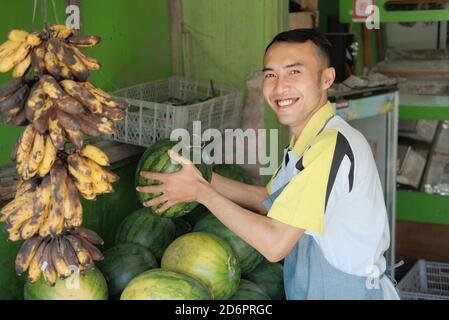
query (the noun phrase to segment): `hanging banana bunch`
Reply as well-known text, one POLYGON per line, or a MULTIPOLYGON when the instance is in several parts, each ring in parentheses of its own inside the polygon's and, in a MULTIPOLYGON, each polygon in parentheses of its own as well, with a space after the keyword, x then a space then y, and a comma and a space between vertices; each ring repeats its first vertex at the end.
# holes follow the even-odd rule
POLYGON ((16 273, 21 274, 28 271, 28 280, 35 283, 42 275, 49 285, 54 285, 58 277, 65 278, 76 270, 81 271, 93 268, 94 262, 102 259, 101 253, 95 246, 104 243, 95 232, 81 227, 83 220, 83 212, 80 197, 90 200, 96 199, 97 195, 113 192, 112 183, 118 180, 117 176, 105 168, 110 165, 108 157, 100 148, 84 143, 84 137, 114 133, 114 122, 125 118, 127 105, 89 82, 90 71, 101 69, 101 63, 85 54, 83 48, 95 46, 101 41, 100 37, 74 35, 72 30, 63 25, 52 25, 39 33, 15 29, 9 32, 7 41, 0 45, 0 72, 6 73, 12 70, 12 79, 0 86, 0 111, 6 123, 25 127, 12 150, 11 158, 16 164, 16 170, 22 180, 17 189, 14 199, 0 210, 0 222, 4 222, 4 229, 8 234, 8 241, 26 240, 16 257, 16 273), (67 142, 71 142, 71 147, 67 149, 67 142))

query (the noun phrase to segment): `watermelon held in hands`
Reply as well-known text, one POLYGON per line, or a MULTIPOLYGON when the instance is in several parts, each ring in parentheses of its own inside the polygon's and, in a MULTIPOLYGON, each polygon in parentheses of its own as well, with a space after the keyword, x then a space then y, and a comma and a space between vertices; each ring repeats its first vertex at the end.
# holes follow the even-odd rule
POLYGON ((99 269, 87 270, 84 275, 79 273, 75 273, 65 280, 58 279, 54 287, 47 284, 43 276, 34 284, 27 282, 24 288, 24 299, 27 300, 108 300, 108 290, 106 281, 99 269))
POLYGON ((172 220, 172 219, 160 217, 153 213, 150 208, 143 208, 134 212, 123 220, 118 229, 115 244, 128 243, 132 243, 140 245, 150 250, 159 262, 163 253, 169 244, 175 239, 176 233, 176 228, 172 220))
POLYGON ((184 274, 160 269, 152 269, 141 274, 133 279, 124 290, 121 296, 121 300, 211 300, 212 297, 207 287, 199 281, 196 280, 184 274))
MULTIPOLYGON (((159 181, 145 178, 140 175, 141 171, 168 173, 176 172, 181 169, 181 165, 172 161, 167 152, 180 142, 167 139, 163 139, 158 141, 148 148, 142 156, 137 166, 136 177, 136 186, 145 186, 159 184, 159 181)), ((160 214, 163 217, 173 218, 182 216, 189 212, 199 204, 196 202, 191 202, 187 203, 182 203, 174 205, 160 214)), ((205 179, 210 182, 212 177, 212 165, 202 164, 195 164, 205 179)), ((138 198, 142 204, 147 201, 161 195, 161 193, 148 193, 138 192, 138 198)), ((191 159, 194 159, 193 154, 198 152, 201 160, 201 148, 191 148, 191 159)), ((154 211, 163 205, 159 204, 151 207, 154 211)))
POLYGON ((120 244, 105 251, 104 254, 104 260, 98 263, 97 265, 105 277, 108 284, 109 294, 110 298, 117 299, 130 281, 135 277, 143 272, 151 269, 158 268, 158 264, 153 254, 147 249, 139 245, 130 243, 123 244, 120 244))
POLYGON ((257 285, 269 295, 272 300, 285 300, 285 294, 283 276, 283 266, 279 263, 271 263, 265 259, 250 273, 245 275, 245 279, 249 280, 257 285))
POLYGON ((235 294, 231 298, 230 300, 271 300, 267 293, 262 290, 259 286, 254 283, 244 279, 241 279, 240 282, 239 286, 235 294))
POLYGON ((229 243, 236 254, 237 258, 239 261, 242 275, 244 275, 251 272, 264 258, 258 251, 245 242, 223 224, 213 215, 209 214, 197 222, 193 230, 196 232, 208 232, 216 235, 224 239, 229 243))
POLYGON ((222 176, 231 179, 247 184, 253 184, 253 181, 250 175, 243 167, 236 164, 218 164, 213 167, 213 171, 222 176))
POLYGON ((238 287, 241 272, 239 263, 234 252, 226 240, 212 234, 203 232, 193 232, 184 235, 172 242, 165 252, 162 258, 161 265, 161 269, 182 273, 187 275, 205 284, 211 292, 214 299, 219 300, 224 300, 233 296, 238 287))

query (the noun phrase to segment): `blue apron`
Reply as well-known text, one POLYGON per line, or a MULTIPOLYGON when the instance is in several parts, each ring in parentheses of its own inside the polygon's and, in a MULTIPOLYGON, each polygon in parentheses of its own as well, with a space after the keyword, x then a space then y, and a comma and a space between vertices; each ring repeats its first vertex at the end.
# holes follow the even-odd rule
MULTIPOLYGON (((383 289, 379 287, 368 288, 367 284, 371 280, 367 277, 352 275, 339 270, 330 264, 324 256, 321 249, 312 236, 304 233, 284 261, 284 285, 286 293, 286 298, 290 300, 321 300, 325 299, 336 300, 344 299, 351 300, 363 299, 362 300, 384 299, 383 289)), ((287 148, 285 149, 283 163, 272 182, 272 189, 274 192, 264 202, 265 209, 269 210, 277 197, 278 197, 289 182, 299 171, 296 165, 301 157, 298 157, 287 148)))

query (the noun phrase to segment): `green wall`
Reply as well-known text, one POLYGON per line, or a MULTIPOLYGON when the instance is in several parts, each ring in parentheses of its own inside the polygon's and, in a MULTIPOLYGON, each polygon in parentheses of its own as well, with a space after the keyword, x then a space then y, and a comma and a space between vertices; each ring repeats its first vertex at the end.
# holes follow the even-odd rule
MULTIPOLYGON (((245 88, 245 81, 257 71, 262 69, 264 52, 266 46, 276 34, 287 29, 288 23, 288 0, 182 0, 184 33, 183 42, 184 74, 189 77, 201 79, 207 81, 211 80, 239 88, 245 88)), ((265 127, 271 129, 279 129, 279 146, 287 145, 289 129, 279 124, 275 115, 270 108, 265 107, 265 127)), ((280 157, 283 150, 279 150, 280 157)))
MULTIPOLYGON (((90 80, 98 86, 108 91, 139 83, 167 77, 171 75, 169 32, 169 9, 167 0, 135 0, 131 1, 113 0, 100 0, 90 1, 82 0, 81 15, 83 34, 95 34, 102 37, 102 41, 97 47, 87 50, 89 54, 99 60, 103 66, 101 70, 92 72, 90 80)), ((0 42, 6 41, 8 31, 15 28, 20 28, 28 30, 41 30, 43 26, 42 1, 38 0, 34 28, 32 22, 34 1, 28 0, 0 1, 0 42)), ((9 158, 10 151, 23 128, 8 125, 0 124, 0 166, 11 162, 9 158)), ((64 0, 55 0, 57 8, 59 23, 65 23, 65 13, 64 0)), ((51 5, 52 1, 48 1, 47 15, 49 22, 56 23, 51 5)), ((0 74, 0 85, 11 78, 11 73, 6 74, 0 74)))
MULTIPOLYGON (((84 34, 95 34, 101 36, 103 40, 97 47, 89 50, 89 54, 98 59, 103 65, 103 69, 92 73, 91 81, 105 90, 112 90, 139 83, 167 77, 171 75, 168 2, 164 0, 135 0, 131 2, 119 0, 84 0, 81 9, 82 26, 84 34)), ((115 193, 101 196, 94 202, 83 201, 85 221, 83 225, 96 231, 105 239, 105 249, 112 245, 116 228, 124 217, 139 207, 134 189, 135 162, 115 171, 122 178, 114 185, 115 193)), ((0 299, 21 299, 24 277, 18 277, 14 271, 14 259, 22 243, 11 243, 6 241, 6 233, 0 231, 0 299)), ((9 30, 15 28, 32 29, 33 0, 16 0, 14 1, 1 1, 0 6, 0 41, 5 41, 9 30)), ((0 166, 11 163, 9 156, 11 150, 22 129, 17 127, 0 124, 0 166)), ((65 21, 63 0, 56 0, 60 23, 65 21)), ((42 29, 42 14, 39 6, 36 17, 36 29, 42 29)), ((0 84, 11 78, 9 74, 0 74, 0 84)), ((52 7, 48 11, 48 20, 55 22, 52 7)))

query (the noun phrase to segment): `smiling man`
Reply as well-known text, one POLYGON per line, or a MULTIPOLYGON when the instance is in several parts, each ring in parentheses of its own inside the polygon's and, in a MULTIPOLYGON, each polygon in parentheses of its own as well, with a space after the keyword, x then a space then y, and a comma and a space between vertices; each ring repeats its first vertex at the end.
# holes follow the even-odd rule
POLYGON ((179 172, 166 174, 147 172, 140 173, 145 177, 162 181, 158 186, 138 187, 139 192, 163 192, 161 196, 147 202, 148 206, 163 203, 160 212, 179 202, 197 201, 203 204, 226 226, 272 262, 284 260, 284 281, 287 299, 396 299, 397 294, 390 280, 384 274, 386 267, 385 252, 388 248, 390 239, 387 215, 380 181, 371 150, 365 138, 337 115, 327 98, 327 92, 335 78, 335 71, 330 65, 330 44, 317 30, 299 29, 281 33, 268 45, 264 58, 264 96, 282 124, 290 128, 292 136, 289 146, 285 149, 282 164, 266 187, 251 186, 227 179, 214 173, 211 184, 205 181, 194 165, 174 152, 169 152, 170 157, 183 165, 179 172))

